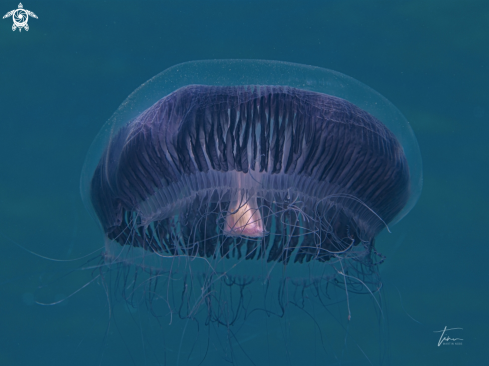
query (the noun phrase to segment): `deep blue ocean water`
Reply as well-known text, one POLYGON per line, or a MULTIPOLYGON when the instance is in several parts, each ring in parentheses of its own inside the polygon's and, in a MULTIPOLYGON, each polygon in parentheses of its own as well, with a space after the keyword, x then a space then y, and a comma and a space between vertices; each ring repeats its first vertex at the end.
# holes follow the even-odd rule
MULTIPOLYGON (((0 20, 0 274, 0 365, 174 365, 177 349, 163 349, 162 340, 176 337, 182 329, 159 327, 148 311, 129 309, 113 298, 109 307, 104 282, 95 281, 71 296, 95 277, 87 267, 98 263, 103 244, 101 233, 85 209, 79 193, 79 180, 86 152, 103 124, 134 89, 166 68, 185 61, 230 58, 278 60, 329 68, 358 79, 388 98, 409 120, 418 140, 424 164, 424 184, 421 198, 410 214, 379 239, 379 247, 388 256, 381 268, 385 299, 380 345, 367 340, 379 337, 378 319, 371 300, 356 297, 354 306, 367 302, 370 310, 353 310, 351 323, 343 319, 339 324, 350 327, 352 336, 344 340, 342 333, 324 357, 321 350, 286 359, 290 365, 372 365, 488 365, 489 359, 487 332, 489 302, 488 241, 484 233, 488 224, 489 108, 489 2, 485 1, 232 1, 30 1, 22 4, 39 18, 29 18, 29 31, 12 31, 12 17, 0 20), (461 328, 446 334, 453 338, 463 338, 460 345, 437 345, 443 328, 461 328), (44 306, 36 304, 61 301, 58 305, 44 306), (64 261, 86 256, 83 260, 64 261)), ((240 350, 231 358, 236 365, 276 365, 275 355, 284 351, 279 332, 273 328, 257 329, 255 334, 243 341, 243 348, 267 344, 261 358, 248 359, 240 350)), ((230 357, 181 358, 180 363, 226 365, 230 357)), ((17 2, 1 0, 0 11, 2 15, 18 7, 17 2)), ((291 318, 291 329, 304 332, 305 339, 311 335, 291 318)), ((318 313, 317 322, 333 320, 318 313)), ((339 325, 332 321, 330 338, 339 325)))

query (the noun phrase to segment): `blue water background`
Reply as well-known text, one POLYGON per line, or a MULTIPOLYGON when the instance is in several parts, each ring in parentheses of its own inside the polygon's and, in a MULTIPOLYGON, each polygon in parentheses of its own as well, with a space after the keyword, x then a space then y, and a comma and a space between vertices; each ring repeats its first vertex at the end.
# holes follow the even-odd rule
MULTIPOLYGON (((70 259, 101 251, 102 237, 84 207, 79 194, 79 178, 85 155, 96 133, 126 97, 142 83, 172 65, 190 60, 236 58, 281 60, 329 68, 354 77, 387 97, 409 119, 419 142, 424 164, 424 187, 421 199, 409 215, 380 241, 388 256, 382 270, 388 314, 387 357, 354 357, 350 364, 378 364, 407 365, 489 365, 488 341, 489 309, 488 241, 486 234, 489 221, 488 198, 489 156, 489 1, 414 0, 410 1, 199 1, 29 1, 22 4, 40 18, 29 18, 29 31, 11 31, 12 18, 0 20, 0 313, 0 365, 163 365, 166 359, 158 355, 158 343, 145 345, 145 321, 119 307, 118 321, 110 321, 104 287, 95 282, 56 306, 39 306, 34 301, 52 302, 66 298, 92 278, 86 271, 75 271, 86 262, 53 262, 23 251, 15 242, 48 258, 70 259), (438 346, 439 332, 443 327, 464 329, 451 335, 464 339, 461 346, 438 346)), ((0 1, 0 15, 18 7, 16 1, 0 1)), ((305 354, 304 364, 323 364, 319 358, 305 354)), ((274 365, 272 358, 262 364, 274 365)), ((244 358, 236 364, 248 364, 244 358)))

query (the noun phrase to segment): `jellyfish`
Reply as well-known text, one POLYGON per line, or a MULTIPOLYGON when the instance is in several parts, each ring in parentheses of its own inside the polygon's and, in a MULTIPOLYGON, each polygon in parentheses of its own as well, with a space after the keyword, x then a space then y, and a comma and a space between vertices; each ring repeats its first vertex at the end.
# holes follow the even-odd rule
MULTIPOLYGON (((146 303, 157 319, 166 319, 176 334, 174 346, 163 346, 174 364, 197 364, 221 357, 233 363, 243 358, 250 364, 264 364, 256 345, 248 347, 247 340, 260 330, 260 325, 278 319, 278 326, 265 329, 283 329, 294 309, 313 318, 317 309, 328 309, 329 304, 341 302, 349 323, 351 317, 350 294, 365 293, 375 298, 382 286, 378 268, 385 258, 376 248, 375 237, 400 220, 414 206, 421 189, 421 161, 414 134, 400 112, 376 92, 346 76, 329 70, 289 63, 251 60, 222 60, 194 62, 177 65, 152 79, 129 96, 101 132, 89 152, 82 177, 82 192, 85 202, 99 224, 105 240, 104 261, 106 268, 116 272, 123 299, 132 304, 146 303)), ((298 332, 283 337, 285 349, 272 357, 294 363, 300 360, 306 350, 298 344, 314 338, 312 334, 298 332)), ((320 345, 326 354, 325 340, 308 342, 320 345)), ((317 324, 320 339, 323 324, 317 324)))

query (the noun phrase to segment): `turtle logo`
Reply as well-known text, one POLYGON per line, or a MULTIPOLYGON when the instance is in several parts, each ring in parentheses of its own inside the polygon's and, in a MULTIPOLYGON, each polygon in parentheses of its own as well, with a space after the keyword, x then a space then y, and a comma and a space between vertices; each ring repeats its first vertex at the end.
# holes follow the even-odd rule
POLYGON ((15 31, 18 27, 19 33, 23 27, 27 32, 29 29, 29 27, 27 23, 28 21, 29 16, 30 16, 37 19, 38 18, 33 12, 23 9, 23 7, 22 3, 19 3, 18 8, 11 11, 4 15, 3 18, 4 19, 8 17, 12 16, 13 20, 12 30, 15 31))

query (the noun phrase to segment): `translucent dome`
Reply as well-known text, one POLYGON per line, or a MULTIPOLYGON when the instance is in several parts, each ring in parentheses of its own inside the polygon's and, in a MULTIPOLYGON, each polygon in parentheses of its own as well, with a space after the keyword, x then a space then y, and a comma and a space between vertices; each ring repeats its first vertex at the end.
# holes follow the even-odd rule
POLYGON ((90 182, 104 150, 109 142, 123 126, 164 97, 182 87, 190 85, 225 86, 263 85, 286 86, 321 93, 344 99, 369 113, 381 121, 396 137, 401 144, 408 162, 410 174, 410 196, 405 206, 389 224, 391 226, 398 222, 413 208, 421 193, 422 187, 422 160, 415 136, 409 123, 398 109, 384 97, 369 87, 350 77, 335 71, 317 67, 277 61, 255 60, 206 60, 182 63, 165 70, 143 84, 126 99, 103 127, 90 148, 82 171, 81 184, 82 197, 88 210, 93 214, 93 209, 90 200, 90 182))

